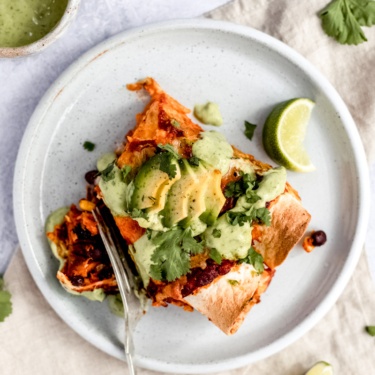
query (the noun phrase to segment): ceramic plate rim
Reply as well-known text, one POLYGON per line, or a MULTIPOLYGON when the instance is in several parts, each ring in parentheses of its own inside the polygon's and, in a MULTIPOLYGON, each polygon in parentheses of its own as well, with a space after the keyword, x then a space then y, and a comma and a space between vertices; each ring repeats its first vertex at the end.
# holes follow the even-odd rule
MULTIPOLYGON (((31 149, 33 136, 38 130, 38 126, 59 92, 82 70, 91 62, 113 48, 117 48, 127 40, 143 34, 154 32, 177 29, 203 29, 216 32, 223 31, 247 38, 266 46, 298 67, 313 80, 316 85, 331 99, 331 103, 341 118, 341 123, 349 138, 355 159, 354 164, 359 177, 358 186, 359 205, 356 232, 347 258, 338 277, 329 292, 312 313, 293 329, 270 345, 259 350, 219 362, 203 364, 173 365, 155 360, 142 358, 139 362, 143 368, 173 373, 206 373, 234 369, 265 358, 290 345, 313 327, 328 311, 334 304, 345 288, 355 268, 360 256, 364 242, 370 211, 370 189, 368 169, 364 149, 355 124, 346 106, 340 96, 328 81, 314 66, 298 53, 282 42, 266 34, 251 28, 223 21, 204 19, 192 19, 161 22, 124 31, 102 42, 85 53, 67 68, 51 86, 43 96, 33 114, 25 131, 17 157, 13 185, 13 204, 16 227, 23 254, 31 274, 48 303, 53 298, 53 294, 45 284, 35 261, 31 243, 25 225, 25 220, 26 211, 22 204, 24 193, 22 185, 27 156, 31 149)), ((95 336, 82 330, 59 311, 54 309, 59 316, 75 331, 98 348, 112 355, 100 342, 96 342, 95 336)))

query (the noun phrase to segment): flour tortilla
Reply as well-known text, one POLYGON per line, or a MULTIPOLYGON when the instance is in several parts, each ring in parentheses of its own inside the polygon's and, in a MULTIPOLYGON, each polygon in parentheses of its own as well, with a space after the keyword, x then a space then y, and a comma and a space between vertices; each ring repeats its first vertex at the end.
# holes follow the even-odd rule
POLYGON ((225 275, 216 278, 213 283, 197 289, 190 295, 184 298, 185 302, 204 315, 226 334, 231 335, 235 333, 241 325, 247 314, 254 305, 260 302, 260 296, 267 288, 275 272, 267 268, 262 274, 258 274, 256 270, 250 265, 246 263, 242 263, 233 267, 231 271, 225 275))

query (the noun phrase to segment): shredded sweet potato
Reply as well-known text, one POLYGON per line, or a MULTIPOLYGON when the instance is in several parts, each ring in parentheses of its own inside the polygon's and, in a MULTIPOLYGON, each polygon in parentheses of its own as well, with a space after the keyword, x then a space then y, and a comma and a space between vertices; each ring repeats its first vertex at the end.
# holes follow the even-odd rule
POLYGON ((145 232, 145 229, 139 226, 138 222, 134 220, 130 217, 120 217, 118 216, 114 218, 117 226, 123 238, 125 239, 128 244, 132 244, 138 240, 145 232))

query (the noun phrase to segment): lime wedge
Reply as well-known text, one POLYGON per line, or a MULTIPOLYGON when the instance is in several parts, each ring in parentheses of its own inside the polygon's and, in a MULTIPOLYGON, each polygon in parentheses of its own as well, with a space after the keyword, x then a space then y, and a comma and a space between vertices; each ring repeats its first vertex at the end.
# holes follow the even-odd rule
POLYGON ((304 375, 333 375, 333 367, 329 363, 322 361, 321 361, 317 363, 304 375))
POLYGON ((266 152, 274 161, 288 169, 300 172, 308 172, 315 169, 303 145, 304 140, 308 123, 315 103, 309 99, 305 98, 296 98, 281 103, 274 108, 269 115, 265 123, 263 130, 263 144, 266 152))

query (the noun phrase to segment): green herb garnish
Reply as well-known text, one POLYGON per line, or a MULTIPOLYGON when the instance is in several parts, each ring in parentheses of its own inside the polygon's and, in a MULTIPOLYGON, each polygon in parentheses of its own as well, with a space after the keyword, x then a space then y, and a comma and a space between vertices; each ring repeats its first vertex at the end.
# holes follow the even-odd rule
POLYGON ((245 128, 245 129, 244 133, 246 137, 250 140, 252 140, 254 134, 255 128, 256 130, 257 125, 251 123, 245 120, 244 122, 245 128))
POLYGON ((180 156, 172 145, 168 144, 162 145, 163 144, 158 144, 158 148, 164 151, 166 151, 161 153, 160 160, 160 170, 168 174, 170 180, 176 176, 177 170, 176 164, 174 162, 176 159, 179 160, 180 156))
POLYGON ((109 163, 107 167, 103 170, 100 173, 101 177, 103 180, 103 181, 107 182, 113 179, 114 179, 115 175, 114 167, 115 165, 115 159, 113 162, 109 163))
POLYGON ((148 217, 147 213, 140 209, 136 208, 134 208, 131 212, 130 214, 132 218, 142 218, 147 220, 148 218, 148 217))
POLYGON ((216 228, 214 228, 212 234, 214 238, 220 238, 221 236, 221 230, 220 230, 216 228))
POLYGON ((176 128, 180 128, 180 124, 177 120, 173 119, 171 121, 171 125, 176 128))
POLYGON ((83 148, 88 151, 91 152, 95 149, 96 145, 93 143, 89 141, 85 141, 83 144, 83 148))
POLYGON ((375 326, 366 326, 365 328, 367 332, 370 336, 375 336, 375 326))
POLYGON ((176 229, 157 233, 152 239, 152 241, 156 247, 151 257, 153 263, 150 268, 150 274, 153 279, 158 280, 163 280, 172 281, 188 273, 190 269, 190 255, 201 253, 203 250, 203 244, 193 238, 190 229, 183 230, 181 229, 176 229))
POLYGON ((188 159, 189 164, 193 166, 199 166, 200 160, 200 159, 194 156, 192 156, 192 157, 188 159))
POLYGON ((123 182, 126 182, 127 177, 131 170, 132 170, 131 166, 127 165, 125 165, 121 168, 120 173, 121 171, 121 175, 123 182))
POLYGON ((0 275, 0 322, 3 322, 7 316, 8 317, 12 312, 12 307, 11 296, 10 292, 9 292, 4 289, 4 281, 2 277, 0 275))
POLYGON ((240 281, 236 280, 229 279, 228 282, 230 285, 235 286, 239 284, 239 282, 240 281))
POLYGON ((158 148, 164 151, 166 151, 172 155, 173 155, 174 158, 178 160, 181 158, 177 151, 176 150, 172 145, 168 144, 162 145, 164 144, 158 144, 158 148))
POLYGON ((333 0, 319 13, 322 23, 323 30, 330 36, 334 38, 341 44, 357 45, 366 41, 367 39, 361 27, 364 26, 371 26, 375 25, 375 1, 371 0, 333 0))
POLYGON ((210 258, 214 260, 216 263, 220 265, 222 262, 222 257, 218 250, 215 248, 211 248, 209 254, 210 258))
POLYGON ((271 226, 271 215, 270 211, 266 208, 261 208, 257 209, 251 208, 247 211, 228 211, 226 215, 227 215, 227 221, 232 225, 236 225, 243 226, 247 222, 251 223, 255 221, 261 224, 263 223, 267 226, 271 226))
POLYGON ((224 194, 226 198, 233 197, 240 197, 241 195, 245 195, 248 189, 253 190, 256 186, 256 179, 250 174, 248 174, 241 172, 241 176, 240 180, 229 182, 225 188, 224 194))
POLYGON ((248 254, 246 257, 240 260, 240 263, 247 263, 252 265, 256 271, 260 274, 264 271, 263 259, 262 255, 256 252, 253 247, 250 247, 248 254))

